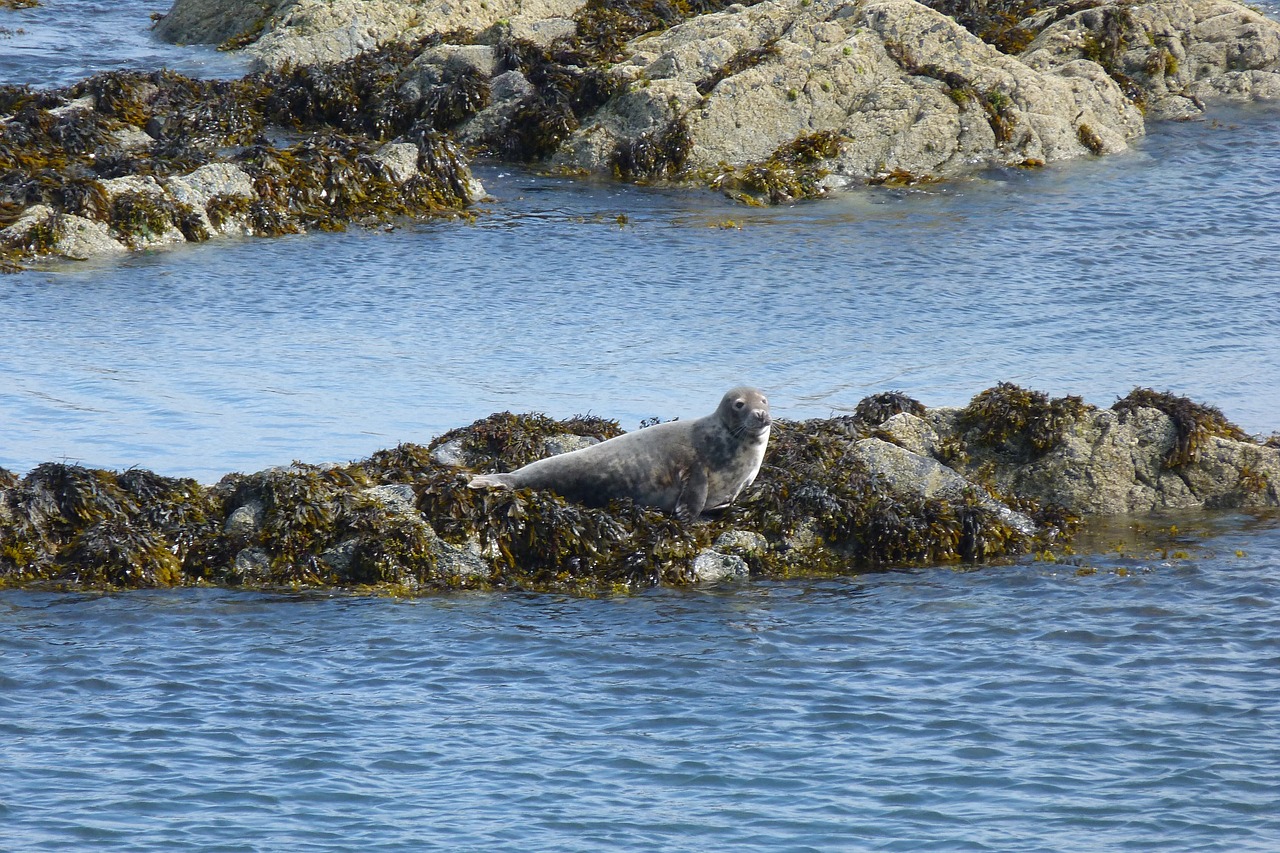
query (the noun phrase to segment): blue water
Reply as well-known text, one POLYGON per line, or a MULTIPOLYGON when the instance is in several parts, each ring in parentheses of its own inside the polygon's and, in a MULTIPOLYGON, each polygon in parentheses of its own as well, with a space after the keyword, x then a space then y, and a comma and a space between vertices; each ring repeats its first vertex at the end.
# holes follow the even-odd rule
MULTIPOLYGON (((402 599, 185 589, 105 596, 0 590, 0 850, 168 851, 510 850, 515 851, 1276 851, 1280 846, 1280 515, 1181 517, 1156 550, 1130 519, 1099 531, 1070 563, 928 569, 831 580, 750 583, 594 600, 498 594, 402 599)), ((221 243, 0 278, 0 464, 20 472, 51 458, 212 478, 289 461, 355 458, 404 440, 420 441, 498 409, 601 413, 623 421, 701 413, 738 380, 766 386, 778 414, 797 418, 850 409, 864 394, 897 387, 933 405, 958 403, 1001 379, 1107 404, 1140 383, 1213 402, 1252 432, 1280 429, 1280 114, 1246 109, 1205 122, 1158 126, 1128 154, 1025 173, 993 173, 922 192, 877 191, 791 208, 749 211, 703 193, 621 187, 480 166, 493 197, 473 224, 445 220, 386 231, 221 243)), ((145 6, 48 1, 42 9, 1 14, 0 51, 0 79, 46 85, 128 63, 232 75, 221 55, 154 44, 145 33, 145 6)))
MULTIPOLYGON (((867 394, 898 388, 929 405, 963 405, 976 393, 1004 380, 1106 406, 1141 384, 1216 405, 1248 431, 1269 435, 1280 421, 1280 107, 1218 111, 1211 121, 1158 125, 1127 154, 1069 162, 1034 172, 995 172, 921 191, 872 190, 786 208, 751 210, 708 192, 650 189, 545 176, 482 164, 476 168, 492 196, 472 223, 452 220, 381 230, 208 244, 0 278, 0 424, 0 465, 20 473, 54 458, 114 469, 134 466, 207 480, 290 462, 349 461, 404 441, 420 442, 498 410, 543 411, 561 418, 590 411, 633 429, 642 418, 704 415, 728 387, 746 382, 766 389, 778 416, 800 418, 850 411, 867 394)), ((208 51, 157 44, 146 32, 146 8, 58 1, 8 16, 52 21, 25 45, 30 56, 0 59, 0 73, 22 82, 74 78, 105 64, 134 61, 149 68, 178 56, 207 57, 208 51), (83 54, 53 49, 64 26, 83 54)))
POLYGON ((464 595, 407 601, 191 590, 88 596, 0 592, 0 848, 8 850, 433 850, 590 851, 822 850, 981 851, 1273 851, 1280 848, 1280 705, 1279 519, 1218 519, 1182 557, 1087 559, 1098 573, 1079 577, 1077 566, 1032 564, 967 571, 938 569, 817 582, 768 583, 597 600, 511 595, 464 595))

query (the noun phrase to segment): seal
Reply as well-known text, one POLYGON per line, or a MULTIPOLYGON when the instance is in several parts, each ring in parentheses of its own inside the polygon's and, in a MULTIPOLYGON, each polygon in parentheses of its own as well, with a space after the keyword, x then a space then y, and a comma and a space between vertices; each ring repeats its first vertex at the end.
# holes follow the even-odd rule
POLYGON ((469 481, 470 488, 548 489, 572 501, 601 507, 611 500, 626 497, 641 505, 655 507, 686 521, 697 519, 702 513, 726 508, 755 479, 764 457, 772 421, 767 399, 759 389, 738 386, 725 394, 714 413, 694 420, 660 423, 582 449, 539 460, 510 473, 478 475, 469 481))

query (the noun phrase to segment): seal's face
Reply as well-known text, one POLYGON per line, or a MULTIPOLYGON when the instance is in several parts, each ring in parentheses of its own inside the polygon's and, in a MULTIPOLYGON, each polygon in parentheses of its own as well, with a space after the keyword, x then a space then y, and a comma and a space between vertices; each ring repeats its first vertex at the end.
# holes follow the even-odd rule
POLYGON ((739 437, 767 435, 771 422, 771 417, 768 400, 760 390, 748 387, 741 387, 730 390, 722 399, 718 411, 723 422, 732 434, 739 437))

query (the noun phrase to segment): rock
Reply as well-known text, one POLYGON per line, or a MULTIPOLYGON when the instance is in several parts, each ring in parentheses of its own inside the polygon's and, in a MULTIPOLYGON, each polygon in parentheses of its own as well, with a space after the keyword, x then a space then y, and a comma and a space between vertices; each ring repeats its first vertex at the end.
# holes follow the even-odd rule
POLYGON ((251 501, 233 510, 228 516, 223 531, 230 536, 240 538, 250 538, 261 528, 264 512, 264 507, 260 501, 251 501))
POLYGON ((901 496, 943 500, 953 503, 974 501, 1016 531, 1029 537, 1036 533, 1036 524, 1023 513, 1017 512, 990 497, 982 488, 936 460, 915 453, 880 439, 871 438, 855 442, 852 451, 854 457, 859 459, 873 472, 883 478, 891 491, 901 496))
POLYGON ((233 573, 239 578, 241 583, 261 582, 267 580, 270 573, 271 559, 270 554, 261 547, 251 546, 240 551, 236 554, 233 564, 233 573))
POLYGON ((752 531, 735 529, 724 532, 714 542, 715 548, 721 551, 741 555, 758 555, 767 551, 769 547, 768 540, 760 534, 752 531))
POLYGON ((466 29, 481 31, 503 20, 516 21, 523 31, 535 32, 555 26, 540 23, 549 20, 571 18, 585 0, 428 0, 421 2, 386 0, 267 0, 263 3, 240 0, 176 0, 171 10, 156 26, 156 36, 174 43, 225 43, 233 47, 248 45, 244 49, 258 68, 277 68, 287 62, 298 64, 329 63, 345 60, 390 41, 412 41, 435 33, 466 29))
POLYGON ((203 225, 211 233, 231 234, 240 231, 243 225, 234 217, 230 217, 216 226, 210 219, 207 209, 210 201, 219 196, 254 200, 256 196, 253 184, 248 175, 236 165, 227 163, 212 163, 201 167, 184 176, 175 176, 164 180, 163 187, 174 201, 187 205, 199 216, 203 225))
POLYGON ((1055 503, 1081 515, 1115 515, 1171 509, 1280 504, 1276 489, 1280 481, 1280 451, 1248 442, 1211 437, 1194 462, 1175 468, 1166 467, 1165 460, 1178 439, 1173 419, 1156 409, 1141 408, 1126 417, 1112 411, 1095 411, 1066 436, 1060 445, 1036 461, 1014 465, 984 452, 973 455, 968 471, 988 461, 994 464, 994 478, 1000 490, 1046 503, 1055 503))
POLYGON ((879 430, 892 438, 893 442, 916 455, 930 457, 939 455, 939 438, 934 428, 922 418, 905 412, 902 412, 889 418, 880 425, 879 430))
POLYGON ((559 163, 606 171, 617 150, 676 121, 685 123, 688 140, 687 168, 696 171, 763 162, 797 140, 821 130, 839 135, 839 151, 821 162, 835 177, 862 182, 890 172, 949 176, 989 163, 1018 165, 1126 149, 1128 140, 1143 133, 1142 115, 1101 67, 1086 61, 1040 72, 986 44, 948 17, 911 0, 817 0, 776 0, 694 18, 665 32, 633 41, 634 55, 613 70, 629 87, 583 124, 561 151, 559 163), (1082 126, 1088 130, 1090 143, 1082 142, 1082 126))
POLYGON ((466 146, 478 146, 504 133, 516 111, 526 100, 537 96, 537 90, 520 72, 512 70, 502 73, 493 78, 490 84, 490 104, 457 128, 455 132, 460 143, 466 146))
POLYGON ((741 557, 722 553, 709 549, 702 552, 694 559, 692 570, 697 583, 713 583, 728 580, 739 580, 749 578, 749 570, 747 564, 741 557))
MULTIPOLYGON (((374 154, 375 158, 384 164, 393 180, 400 184, 417 175, 418 147, 410 143, 402 143, 391 142, 383 146, 374 154)), ((478 194, 473 188, 472 193, 473 200, 483 195, 482 187, 478 194)))
POLYGON ((1033 17, 1026 25, 1040 32, 1020 56, 1028 65, 1040 69, 1059 68, 1083 58, 1095 59, 1115 78, 1135 88, 1154 118, 1179 118, 1200 113, 1207 101, 1280 99, 1280 24, 1249 8, 1229 0, 1152 0, 1138 3, 1108 3, 1083 9, 1056 20, 1058 9, 1050 10, 1033 17))
POLYGON ((129 250, 113 236, 109 228, 103 223, 70 214, 59 214, 46 205, 36 204, 26 209, 16 222, 0 231, 0 246, 39 243, 47 239, 49 245, 43 250, 66 259, 82 261, 97 257, 120 255, 129 250), (44 232, 38 238, 34 232, 38 230, 44 232))
POLYGON ((582 449, 599 443, 599 439, 591 436, 584 436, 566 433, 547 438, 543 443, 548 456, 557 455, 582 449))
POLYGON ((450 467, 466 467, 468 463, 463 452, 463 440, 459 438, 441 444, 431 450, 430 455, 431 459, 438 464, 450 467))

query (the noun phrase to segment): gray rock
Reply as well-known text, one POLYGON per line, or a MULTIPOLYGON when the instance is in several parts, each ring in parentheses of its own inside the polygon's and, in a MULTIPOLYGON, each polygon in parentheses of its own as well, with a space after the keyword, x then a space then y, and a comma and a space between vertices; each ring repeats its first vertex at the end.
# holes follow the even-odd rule
POLYGON ((1030 66, 1041 69, 1058 68, 1101 50, 1109 70, 1120 74, 1142 89, 1151 116, 1181 118, 1202 112, 1204 103, 1223 100, 1280 99, 1280 23, 1231 0, 1149 0, 1137 3, 1117 2, 1081 10, 1054 22, 1052 10, 1032 19, 1045 25, 1020 57, 1030 66), (1120 45, 1108 54, 1107 45, 1120 45))
POLYGON ((504 132, 516 110, 526 98, 533 97, 537 93, 535 88, 519 71, 507 71, 492 78, 489 105, 455 130, 459 142, 466 146, 473 146, 498 137, 504 132))
POLYGON ((417 0, 267 0, 263 2, 240 0, 177 0, 169 13, 154 30, 160 38, 177 43, 220 43, 237 36, 249 43, 244 50, 258 68, 278 67, 289 61, 300 64, 339 62, 390 41, 411 41, 434 33, 462 29, 483 30, 504 19, 525 22, 532 28, 540 21, 570 18, 583 4, 584 0, 417 0))
POLYGON ((252 546, 239 551, 234 559, 234 571, 236 575, 245 580, 262 580, 266 578, 270 569, 271 559, 269 554, 259 546, 252 546))
POLYGON ((716 549, 733 554, 759 555, 768 551, 768 541, 764 536, 753 531, 743 530, 730 530, 721 534, 715 541, 714 545, 716 549))
POLYGON ((548 455, 553 456, 582 449, 599 443, 599 439, 589 436, 584 436, 573 434, 561 434, 547 438, 544 442, 544 447, 548 455))
POLYGON ((224 532, 230 536, 247 538, 252 536, 260 530, 264 515, 264 507, 260 501, 250 501, 230 512, 224 527, 224 532))
POLYGON ((875 437, 855 442, 851 454, 863 462, 872 472, 881 476, 890 490, 901 496, 944 500, 955 503, 972 500, 997 516, 1006 524, 1024 535, 1034 535, 1037 526, 1025 515, 1015 511, 989 496, 984 489, 934 459, 920 455, 875 437))
POLYGON ((52 250, 55 255, 71 260, 83 261, 91 258, 124 254, 128 249, 113 236, 109 228, 101 222, 70 214, 56 214, 51 208, 40 203, 27 208, 19 218, 9 226, 0 230, 0 245, 18 245, 30 239, 32 229, 38 226, 50 227, 55 237, 52 250))
POLYGON ((388 173, 395 182, 402 183, 418 174, 418 159, 419 153, 416 145, 409 143, 403 143, 391 142, 381 147, 373 156, 386 166, 388 173))
POLYGON ((711 550, 705 550, 696 557, 693 563, 693 572, 698 582, 703 583, 712 583, 730 580, 739 580, 749 578, 749 569, 745 561, 739 556, 726 554, 711 550))
POLYGON ((906 412, 902 412, 887 419, 878 429, 892 437, 893 441, 914 454, 926 457, 936 457, 938 453, 939 436, 931 425, 923 419, 906 412))
POLYGON ((412 486, 408 484, 386 484, 365 489, 363 494, 383 504, 389 511, 408 516, 417 515, 416 500, 416 494, 412 486))
POLYGON ((775 0, 691 19, 665 32, 633 41, 634 54, 614 71, 628 86, 568 140, 557 159, 564 164, 604 171, 619 143, 629 143, 679 117, 686 123, 692 145, 688 166, 695 170, 717 169, 722 163, 737 167, 767 159, 775 150, 817 130, 835 132, 842 138, 839 154, 822 164, 838 178, 865 180, 894 170, 947 176, 990 163, 1016 164, 1078 157, 1091 151, 1081 140, 1081 125, 1088 127, 1104 151, 1119 151, 1144 130, 1140 112, 1098 65, 1086 62, 1040 72, 978 40, 950 18, 911 0, 816 0, 775 0), (704 97, 697 85, 709 86, 718 72, 752 51, 771 51, 761 61, 716 81, 704 97))
POLYGON ((451 467, 467 467, 468 463, 463 450, 463 439, 455 439, 438 446, 431 451, 430 455, 432 460, 438 464, 451 467))
POLYGON ((1232 506, 1280 506, 1277 486, 1280 482, 1280 449, 1210 436, 1195 461, 1175 469, 1166 468, 1164 461, 1178 439, 1173 420, 1159 410, 1143 408, 1123 417, 1112 410, 1095 411, 1067 435, 1063 443, 1032 463, 1010 464, 984 452, 974 453, 970 469, 992 462, 996 482, 1000 490, 1046 503, 1057 503, 1077 514, 1108 515, 1151 512, 1156 510, 1232 506))

